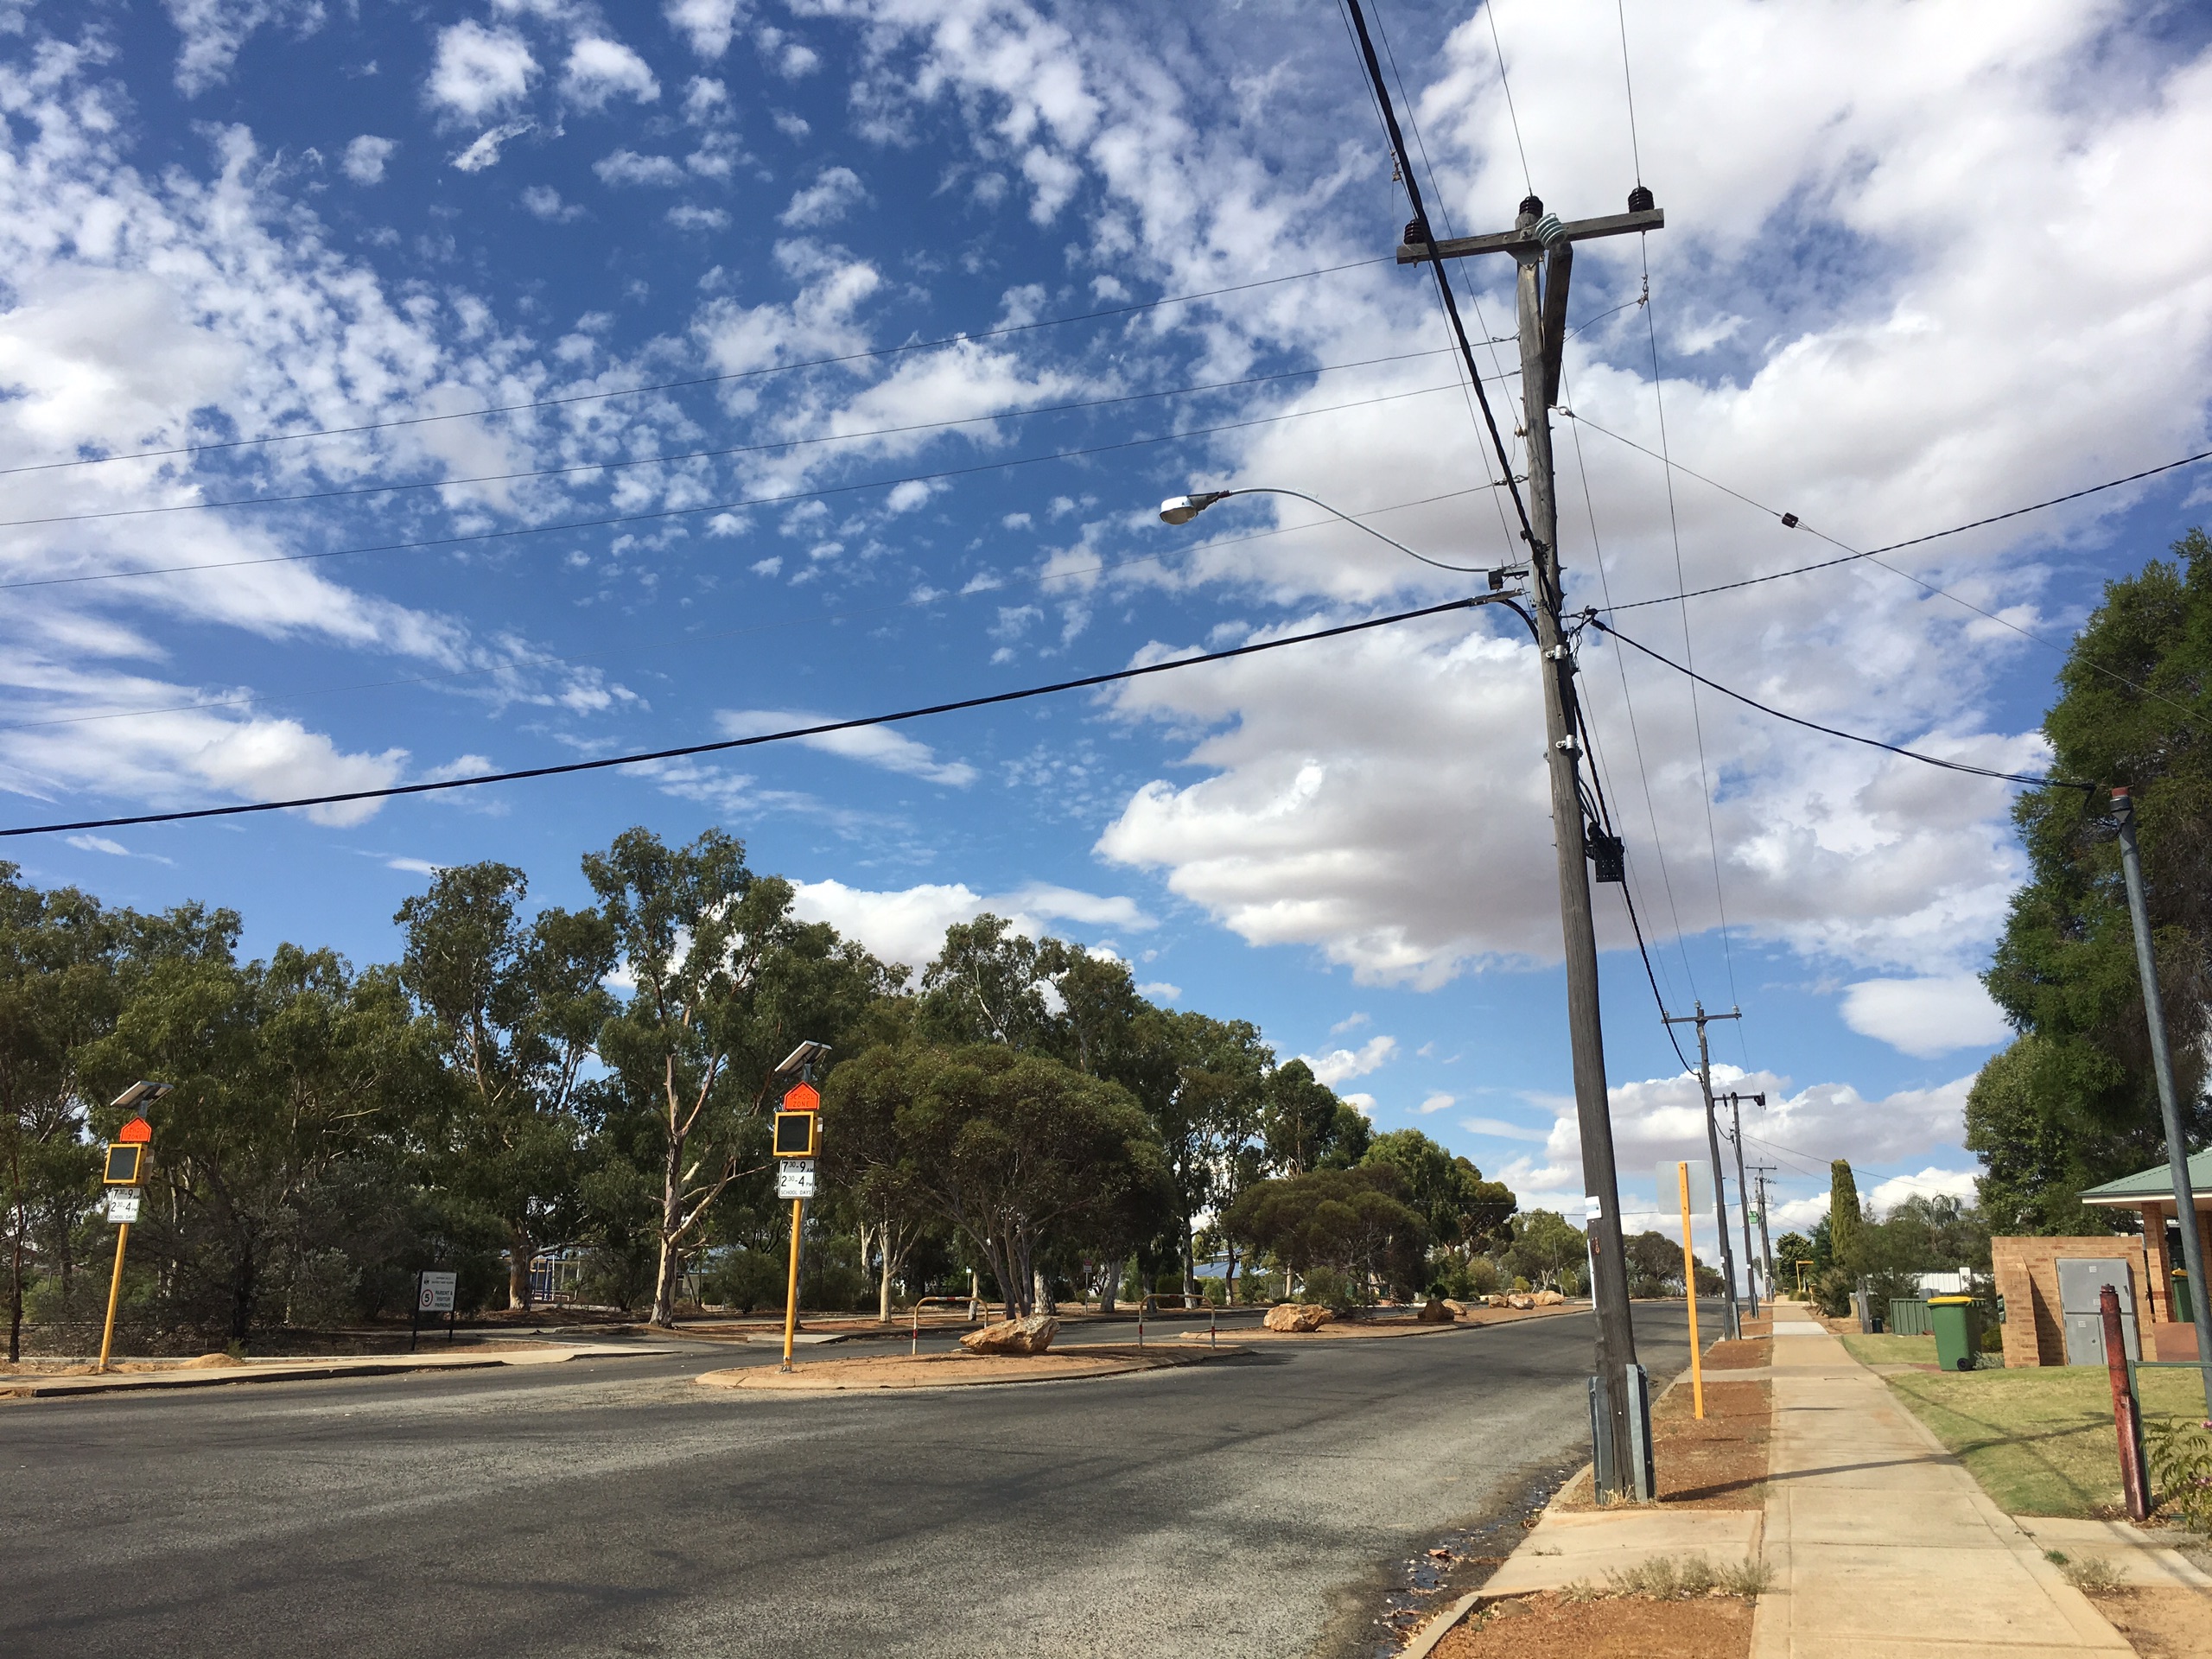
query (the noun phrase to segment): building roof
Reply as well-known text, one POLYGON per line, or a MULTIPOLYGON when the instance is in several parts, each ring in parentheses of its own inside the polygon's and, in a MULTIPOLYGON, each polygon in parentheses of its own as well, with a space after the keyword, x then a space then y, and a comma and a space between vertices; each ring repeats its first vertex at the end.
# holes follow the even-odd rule
MULTIPOLYGON (((2154 1167, 2088 1189, 2079 1195, 2084 1204, 2101 1206, 2141 1208, 2146 1202, 2171 1201, 2173 1186, 2169 1166, 2163 1162, 2154 1167)), ((2189 1158, 2190 1186, 2197 1209, 2212 1208, 2212 1147, 2189 1158)))

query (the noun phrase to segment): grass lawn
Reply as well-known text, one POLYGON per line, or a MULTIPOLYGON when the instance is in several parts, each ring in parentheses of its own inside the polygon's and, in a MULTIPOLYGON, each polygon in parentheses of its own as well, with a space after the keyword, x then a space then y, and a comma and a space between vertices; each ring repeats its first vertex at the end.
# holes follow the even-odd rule
POLYGON ((1852 1357, 1866 1364, 1935 1363, 1937 1358, 1935 1338, 1931 1335, 1912 1336, 1849 1332, 1839 1338, 1852 1357))
MULTIPOLYGON (((1960 1459, 1996 1503, 2010 1514, 2089 1517, 2122 1513, 2117 1448, 2107 1374, 2101 1367, 2047 1367, 1958 1374, 1910 1372, 1889 1376, 1886 1382, 1960 1459)), ((2200 1417, 2205 1406, 2202 1382, 2195 1371, 2139 1372, 2145 1427, 2170 1418, 2200 1417)), ((1932 1357, 1932 1338, 1845 1338, 1855 1356, 1873 1360, 1859 1344, 1927 1342, 1932 1357)))

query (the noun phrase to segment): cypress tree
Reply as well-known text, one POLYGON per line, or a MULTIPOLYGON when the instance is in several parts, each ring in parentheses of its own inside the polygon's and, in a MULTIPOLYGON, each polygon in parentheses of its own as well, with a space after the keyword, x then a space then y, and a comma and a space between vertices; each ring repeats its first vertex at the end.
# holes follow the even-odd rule
POLYGON ((1848 1271, 1857 1271, 1856 1251, 1862 1230, 1862 1212, 1853 1175, 1847 1160, 1835 1160, 1831 1166, 1830 1250, 1836 1263, 1848 1271))

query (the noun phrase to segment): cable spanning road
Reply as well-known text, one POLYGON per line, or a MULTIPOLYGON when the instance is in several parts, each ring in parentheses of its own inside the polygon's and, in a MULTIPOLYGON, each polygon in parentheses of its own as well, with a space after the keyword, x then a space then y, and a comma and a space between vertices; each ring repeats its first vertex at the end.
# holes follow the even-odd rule
MULTIPOLYGON (((563 1365, 21 1402, 0 1408, 0 1648, 15 1659, 117 1656, 1175 1656, 1365 1655, 1390 1570, 1443 1533, 1519 1497, 1531 1476, 1585 1449, 1591 1319, 1580 1314, 1405 1339, 1273 1344, 1247 1359, 1094 1382, 885 1396, 792 1396, 696 1388, 697 1371, 773 1355, 703 1344, 563 1365)), ((1643 1360, 1662 1380, 1687 1362, 1680 1310, 1646 1306, 1637 1319, 1643 1360)))

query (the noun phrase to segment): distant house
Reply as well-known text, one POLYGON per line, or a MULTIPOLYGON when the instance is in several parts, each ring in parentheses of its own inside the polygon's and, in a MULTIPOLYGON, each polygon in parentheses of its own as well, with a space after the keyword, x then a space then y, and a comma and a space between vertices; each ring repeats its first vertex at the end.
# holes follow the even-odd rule
MULTIPOLYGON (((2069 1306, 2063 1281, 2087 1287, 2088 1297, 2102 1275, 2091 1268, 2063 1270, 2061 1263, 2125 1263, 2133 1328, 2128 1340, 2145 1358, 2195 1359, 2197 1356, 2170 1170, 2164 1164, 2085 1190, 2079 1197, 2087 1206, 2133 1212, 2139 1233, 2084 1237, 2000 1237, 1992 1240, 1994 1277, 2005 1302, 2005 1353, 2007 1368, 2086 1362, 2083 1321, 2094 1314, 2094 1306, 2078 1288, 2069 1306)), ((2193 1223, 2209 1255, 2212 1255, 2212 1147, 2189 1160, 2193 1223)))

